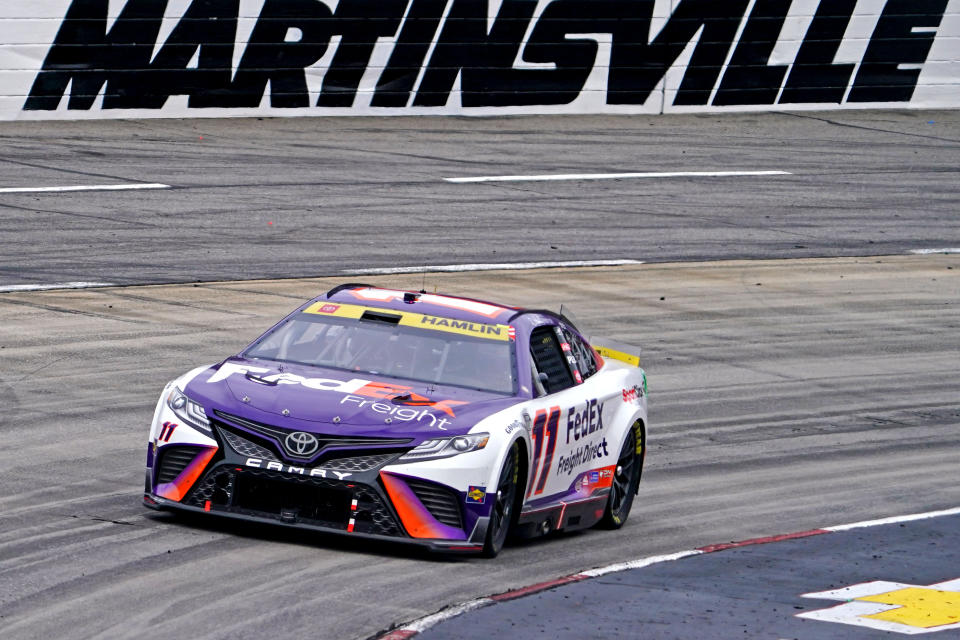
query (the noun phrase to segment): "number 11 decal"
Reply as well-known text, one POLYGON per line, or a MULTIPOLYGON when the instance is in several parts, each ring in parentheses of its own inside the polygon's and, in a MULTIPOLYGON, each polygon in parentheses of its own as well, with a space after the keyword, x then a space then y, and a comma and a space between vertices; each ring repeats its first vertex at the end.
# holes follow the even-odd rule
POLYGON ((527 492, 527 498, 533 491, 536 495, 543 493, 555 451, 561 410, 557 405, 548 410, 542 409, 537 410, 533 423, 531 437, 533 441, 533 468, 531 474, 531 480, 527 492), (541 457, 543 457, 543 464, 541 469, 541 457), (539 470, 539 482, 537 480, 539 470))

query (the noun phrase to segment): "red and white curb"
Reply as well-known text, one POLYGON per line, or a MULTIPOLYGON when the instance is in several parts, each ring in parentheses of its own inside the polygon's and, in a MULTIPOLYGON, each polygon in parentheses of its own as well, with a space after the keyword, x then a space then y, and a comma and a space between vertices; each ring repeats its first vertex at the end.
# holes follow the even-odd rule
POLYGON ((405 640, 440 623, 472 610, 523 597, 557 587, 612 573, 645 567, 657 564, 729 549, 777 542, 863 528, 916 521, 945 516, 960 515, 960 507, 951 509, 892 517, 827 527, 806 531, 711 545, 665 555, 653 556, 584 571, 579 573, 450 606, 438 612, 400 625, 382 634, 373 637, 377 640, 405 640))

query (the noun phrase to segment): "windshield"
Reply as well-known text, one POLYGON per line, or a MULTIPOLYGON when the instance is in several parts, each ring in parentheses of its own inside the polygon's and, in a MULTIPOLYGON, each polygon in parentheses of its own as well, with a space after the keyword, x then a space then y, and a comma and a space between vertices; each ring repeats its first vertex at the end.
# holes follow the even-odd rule
POLYGON ((494 340, 442 331, 404 326, 383 318, 374 320, 338 318, 301 313, 267 333, 242 355, 248 357, 363 372, 437 384, 452 385, 508 394, 514 393, 516 376, 514 370, 512 341, 494 340))

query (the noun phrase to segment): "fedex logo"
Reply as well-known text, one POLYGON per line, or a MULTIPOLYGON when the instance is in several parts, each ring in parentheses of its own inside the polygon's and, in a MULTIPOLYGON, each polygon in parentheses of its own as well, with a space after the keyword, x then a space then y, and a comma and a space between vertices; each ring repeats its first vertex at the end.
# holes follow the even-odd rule
POLYGON ((578 410, 577 407, 572 407, 568 410, 567 419, 567 432, 566 441, 568 445, 572 436, 575 441, 590 434, 602 430, 604 426, 603 421, 603 404, 596 399, 591 399, 582 409, 578 410))
POLYGON ((397 396, 403 396, 403 404, 409 406, 428 407, 442 411, 452 417, 456 417, 453 407, 468 403, 464 401, 446 400, 437 401, 411 392, 413 387, 379 382, 356 378, 346 381, 327 378, 310 378, 290 373, 278 373, 260 376, 271 370, 267 368, 249 366, 230 362, 226 362, 208 378, 207 383, 216 383, 236 374, 244 375, 255 382, 269 385, 298 384, 311 389, 323 391, 332 391, 371 398, 391 399, 397 396))

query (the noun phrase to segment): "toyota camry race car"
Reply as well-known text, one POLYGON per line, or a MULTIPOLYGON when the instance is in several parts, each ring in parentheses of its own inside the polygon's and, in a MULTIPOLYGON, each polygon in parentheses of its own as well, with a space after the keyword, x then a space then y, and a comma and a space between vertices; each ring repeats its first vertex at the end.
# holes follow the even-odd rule
POLYGON ((350 535, 418 543, 439 550, 497 555, 510 531, 523 537, 601 525, 617 529, 627 519, 641 475, 647 435, 646 380, 635 348, 595 339, 592 346, 565 316, 548 311, 520 309, 471 299, 347 284, 304 304, 235 356, 214 365, 197 368, 167 384, 156 408, 148 443, 144 504, 152 508, 185 510, 350 535))

